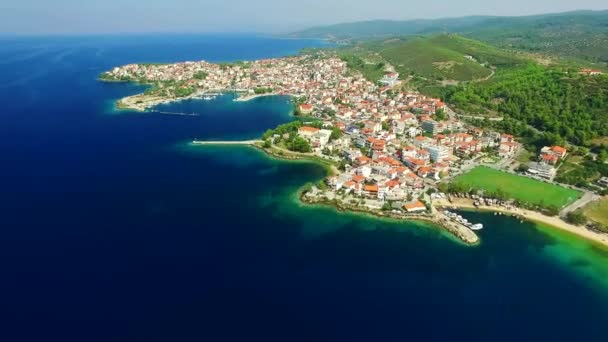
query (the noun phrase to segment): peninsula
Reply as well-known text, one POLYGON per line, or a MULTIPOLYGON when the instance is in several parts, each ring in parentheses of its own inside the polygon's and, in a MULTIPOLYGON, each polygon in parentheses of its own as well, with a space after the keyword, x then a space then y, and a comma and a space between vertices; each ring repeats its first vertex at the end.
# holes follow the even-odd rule
MULTIPOLYGON (((516 158, 524 149, 514 136, 498 131, 476 127, 460 118, 444 101, 405 88, 399 74, 386 64, 384 76, 377 82, 371 82, 331 52, 322 51, 298 56, 246 62, 215 64, 202 61, 171 64, 133 64, 115 68, 101 75, 101 80, 137 82, 151 85, 144 93, 119 100, 118 107, 141 111, 149 109, 158 104, 224 92, 238 92, 243 100, 269 95, 291 95, 298 120, 268 130, 259 140, 241 142, 259 148, 276 157, 290 159, 310 159, 331 166, 331 175, 317 184, 307 184, 300 195, 303 202, 335 205, 338 209, 364 212, 390 218, 429 221, 441 226, 469 245, 480 242, 474 231, 483 227, 449 211, 453 207, 482 207, 561 227, 574 227, 563 220, 574 210, 596 199, 590 191, 553 184, 553 166, 568 155, 567 149, 560 146, 547 146, 541 153, 535 168, 520 168, 516 158), (519 184, 556 195, 548 202, 518 191, 519 184), (472 180, 463 178, 475 171, 484 175, 472 180), (471 202, 452 201, 462 197, 470 198, 471 202)), ((607 245, 608 241, 605 234, 582 227, 568 231, 607 245)), ((195 141, 194 144, 206 145, 214 142, 195 141)), ((222 145, 234 142, 215 142, 222 145)))

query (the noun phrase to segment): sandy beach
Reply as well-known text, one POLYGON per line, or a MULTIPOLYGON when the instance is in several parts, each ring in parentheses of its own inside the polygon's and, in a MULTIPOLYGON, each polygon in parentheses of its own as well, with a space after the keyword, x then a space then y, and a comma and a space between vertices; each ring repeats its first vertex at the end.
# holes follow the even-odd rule
POLYGON ((438 200, 434 200, 433 203, 436 206, 442 206, 448 208, 473 209, 497 212, 509 215, 515 215, 524 219, 547 225, 576 235, 581 237, 601 244, 608 247, 608 234, 604 234, 592 231, 582 226, 577 226, 569 223, 556 216, 552 217, 544 215, 538 212, 512 207, 509 208, 501 206, 487 206, 483 205, 476 207, 472 199, 455 198, 451 202, 446 199, 438 200))

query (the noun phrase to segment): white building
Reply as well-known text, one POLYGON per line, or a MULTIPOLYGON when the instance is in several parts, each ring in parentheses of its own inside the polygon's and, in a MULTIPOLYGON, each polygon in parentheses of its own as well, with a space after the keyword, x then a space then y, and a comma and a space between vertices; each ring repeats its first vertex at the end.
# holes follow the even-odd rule
POLYGON ((528 174, 535 176, 538 176, 547 179, 552 179, 555 177, 557 170, 552 166, 542 163, 531 162, 529 165, 528 174))
POLYGON ((445 160, 449 158, 450 156, 450 151, 447 147, 438 145, 433 145, 431 146, 427 146, 426 145, 425 150, 429 152, 430 156, 430 159, 434 162, 440 162, 445 160))
POLYGON ((380 81, 380 83, 391 87, 397 85, 399 82, 399 74, 397 73, 387 73, 380 81))

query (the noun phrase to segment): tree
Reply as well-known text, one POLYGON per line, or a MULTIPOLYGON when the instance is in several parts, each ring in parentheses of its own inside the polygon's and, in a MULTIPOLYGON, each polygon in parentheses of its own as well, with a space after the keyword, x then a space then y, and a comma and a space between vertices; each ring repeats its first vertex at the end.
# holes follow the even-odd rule
POLYGON ((289 150, 297 152, 306 153, 311 152, 312 149, 308 140, 298 136, 296 136, 290 141, 288 141, 286 145, 289 150))
POLYGON ((381 125, 382 125, 382 129, 385 131, 389 131, 390 130, 390 126, 388 122, 384 121, 381 125))
POLYGON ((523 163, 518 166, 517 171, 521 173, 525 173, 529 170, 529 166, 526 164, 523 163))
POLYGON ((339 127, 334 127, 333 126, 332 131, 330 138, 330 141, 333 141, 339 139, 342 135, 343 134, 339 127))
POLYGON ((440 109, 435 112, 435 114, 434 119, 437 121, 443 121, 447 120, 447 115, 444 109, 440 109))
POLYGON ((324 191, 328 189, 327 185, 324 180, 322 180, 318 182, 317 186, 319 189, 324 191))
POLYGON ((571 212, 567 214, 566 219, 567 222, 577 225, 585 225, 587 222, 587 218, 580 212, 571 212))
POLYGON ((348 165, 346 161, 342 159, 339 164, 338 168, 340 171, 344 171, 346 170, 346 166, 348 165))
POLYGON ((207 78, 208 74, 206 72, 200 71, 198 72, 196 72, 193 76, 193 78, 199 80, 203 80, 207 78))

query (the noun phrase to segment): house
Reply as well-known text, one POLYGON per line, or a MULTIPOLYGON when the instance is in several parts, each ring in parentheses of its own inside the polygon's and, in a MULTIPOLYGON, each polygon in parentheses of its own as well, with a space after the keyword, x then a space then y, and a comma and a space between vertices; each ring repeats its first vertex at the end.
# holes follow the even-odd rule
POLYGON ((542 160, 543 155, 552 155, 558 158, 558 159, 562 159, 566 157, 567 153, 567 149, 563 147, 559 146, 554 146, 550 147, 546 146, 541 149, 541 152, 539 158, 541 158, 542 160))
POLYGON ((376 184, 371 184, 373 185, 364 185, 364 187, 363 189, 367 197, 378 198, 379 188, 380 187, 376 184))
POLYGON ((595 76, 603 74, 601 70, 584 68, 582 70, 581 68, 580 74, 588 76, 595 76))
POLYGON ((419 212, 426 211, 427 209, 425 204, 419 201, 415 201, 417 202, 408 203, 404 205, 404 209, 409 213, 419 212))
POLYGON ((394 73, 387 73, 379 82, 387 86, 391 87, 397 85, 399 82, 399 75, 400 74, 392 72, 394 73))
POLYGON ((313 134, 310 138, 311 142, 314 147, 322 148, 325 147, 328 143, 330 139, 332 132, 332 131, 324 129, 322 129, 313 134))
POLYGON ((298 129, 298 135, 300 135, 302 137, 310 139, 310 138, 318 132, 320 131, 320 129, 313 127, 307 126, 303 126, 298 129))
POLYGON ((299 107, 301 113, 304 114, 309 114, 313 112, 313 105, 311 104, 301 104, 299 107))
POLYGON ((505 134, 501 134, 500 140, 501 144, 504 143, 510 143, 514 142, 514 138, 513 135, 505 134))
POLYGON ((513 156, 519 147, 519 144, 515 142, 503 142, 500 144, 499 151, 499 156, 503 158, 505 158, 513 156))

